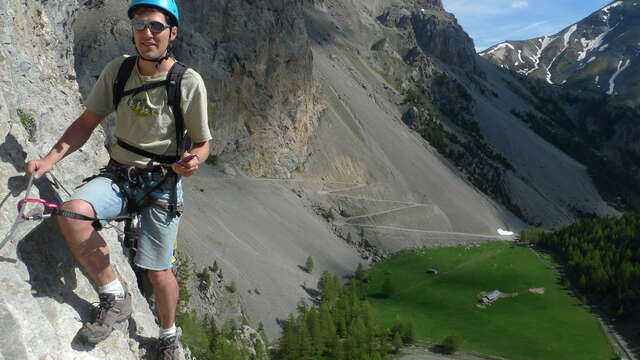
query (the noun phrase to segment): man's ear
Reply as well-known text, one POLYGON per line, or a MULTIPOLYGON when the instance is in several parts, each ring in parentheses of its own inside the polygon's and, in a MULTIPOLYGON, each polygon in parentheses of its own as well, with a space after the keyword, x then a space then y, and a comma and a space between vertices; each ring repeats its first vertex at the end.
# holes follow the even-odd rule
POLYGON ((171 40, 175 40, 177 36, 178 28, 175 26, 173 26, 170 30, 171 32, 170 40, 171 38, 171 40))

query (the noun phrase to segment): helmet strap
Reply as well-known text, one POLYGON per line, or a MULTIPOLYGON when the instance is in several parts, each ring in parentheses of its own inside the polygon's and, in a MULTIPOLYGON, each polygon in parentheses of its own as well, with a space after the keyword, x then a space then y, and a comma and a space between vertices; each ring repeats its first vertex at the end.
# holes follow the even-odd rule
POLYGON ((138 49, 135 45, 135 41, 133 37, 131 38, 137 53, 140 59, 151 62, 156 62, 155 68, 158 69, 162 62, 170 58, 172 46, 172 40, 169 40, 166 51, 164 56, 156 58, 146 58, 141 55, 138 49))

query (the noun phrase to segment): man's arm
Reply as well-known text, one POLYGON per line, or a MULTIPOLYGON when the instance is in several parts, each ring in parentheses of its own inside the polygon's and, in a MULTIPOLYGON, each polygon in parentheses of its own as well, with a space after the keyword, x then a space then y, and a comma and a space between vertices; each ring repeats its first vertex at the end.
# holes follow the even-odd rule
POLYGON ((171 166, 174 172, 182 176, 190 176, 194 174, 197 170, 200 164, 204 163, 209 156, 210 148, 209 141, 202 142, 194 143, 194 144, 191 150, 182 154, 181 160, 175 163, 171 166), (185 160, 190 155, 197 155, 190 160, 185 160))
POLYGON ((91 135, 94 130, 104 118, 104 117, 94 113, 87 109, 72 123, 62 136, 45 157, 39 160, 32 160, 26 163, 25 168, 28 177, 34 172, 37 179, 47 172, 59 161, 84 145, 91 135))

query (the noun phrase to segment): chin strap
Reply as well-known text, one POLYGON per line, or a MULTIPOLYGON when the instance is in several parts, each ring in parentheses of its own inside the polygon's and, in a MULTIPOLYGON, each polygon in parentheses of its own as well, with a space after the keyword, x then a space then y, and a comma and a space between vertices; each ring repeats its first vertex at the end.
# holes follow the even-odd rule
POLYGON ((139 58, 143 60, 156 63, 155 67, 158 69, 162 62, 170 58, 172 46, 172 42, 170 39, 167 48, 163 57, 153 58, 149 58, 143 57, 140 53, 138 49, 135 45, 135 41, 133 37, 131 39, 133 43, 139 58))
POLYGON ((156 62, 155 68, 156 67, 158 69, 161 64, 161 63, 169 58, 169 53, 167 52, 165 56, 160 58, 151 59, 143 57, 143 56, 138 53, 139 57, 143 60, 152 62, 156 62))

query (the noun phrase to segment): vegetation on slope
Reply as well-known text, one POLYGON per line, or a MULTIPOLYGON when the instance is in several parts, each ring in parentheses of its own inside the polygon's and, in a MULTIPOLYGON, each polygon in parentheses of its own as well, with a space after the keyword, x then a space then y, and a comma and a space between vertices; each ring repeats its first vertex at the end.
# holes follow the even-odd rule
POLYGON ((558 261, 564 265, 565 272, 572 285, 592 302, 605 305, 610 312, 619 317, 625 317, 637 309, 640 302, 640 214, 627 214, 620 218, 598 218, 584 219, 563 229, 550 233, 534 230, 527 230, 522 233, 522 238, 552 252, 558 261))
POLYGON ((321 293, 319 307, 309 306, 303 301, 299 304, 297 316, 291 315, 283 324, 283 333, 271 358, 282 360, 378 360, 387 359, 389 354, 397 352, 402 345, 414 341, 413 328, 410 323, 395 322, 390 328, 383 328, 377 320, 363 292, 363 281, 367 281, 361 267, 353 280, 343 285, 340 278, 327 272, 323 273, 318 283, 318 288, 321 293))
MULTIPOLYGON (((188 306, 191 293, 189 283, 193 267, 185 257, 178 256, 177 276, 180 292, 176 317, 176 323, 182 330, 181 343, 190 350, 193 359, 202 360, 268 360, 269 356, 263 341, 256 341, 251 348, 241 343, 238 339, 238 327, 235 321, 228 321, 221 329, 217 326, 213 318, 207 315, 202 316, 193 311, 188 311, 188 306)), ((267 338, 261 334, 263 340, 267 338)))

